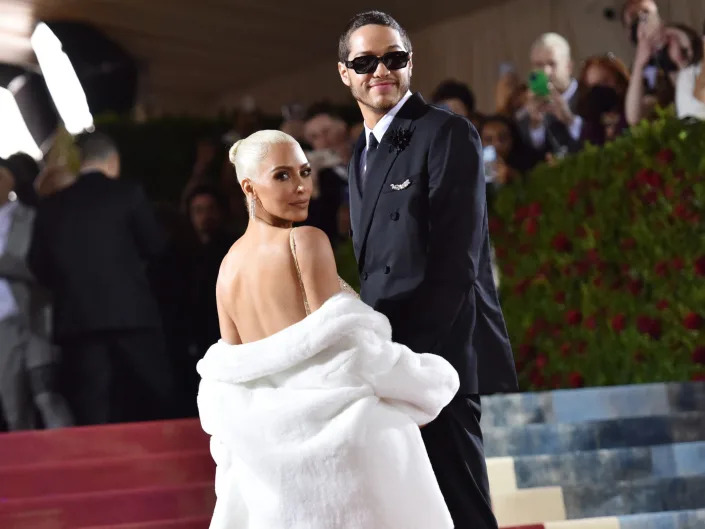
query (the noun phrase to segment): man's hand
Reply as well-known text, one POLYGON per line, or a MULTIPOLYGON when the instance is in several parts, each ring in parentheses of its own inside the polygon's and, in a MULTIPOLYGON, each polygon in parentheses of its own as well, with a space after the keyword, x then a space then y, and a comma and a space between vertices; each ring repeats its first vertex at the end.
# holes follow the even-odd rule
POLYGON ((543 125, 546 112, 548 108, 548 104, 546 100, 535 95, 534 93, 530 92, 526 106, 526 108, 530 121, 531 128, 534 129, 541 127, 543 125))
POLYGON ((548 108, 548 112, 556 117, 561 122, 568 127, 572 125, 575 119, 575 116, 570 109, 567 101, 563 98, 561 93, 551 84, 549 86, 550 92, 548 108))

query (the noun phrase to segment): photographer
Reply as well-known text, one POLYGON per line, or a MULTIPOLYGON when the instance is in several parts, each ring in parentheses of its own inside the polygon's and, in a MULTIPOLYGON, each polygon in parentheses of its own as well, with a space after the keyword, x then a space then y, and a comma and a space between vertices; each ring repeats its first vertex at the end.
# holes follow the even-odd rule
POLYGON ((624 27, 628 30, 631 41, 636 45, 636 50, 625 105, 626 118, 629 125, 634 125, 650 114, 655 105, 665 107, 674 102, 675 96, 674 88, 679 71, 697 62, 702 50, 697 34, 689 27, 677 24, 667 25, 663 23, 653 0, 629 0, 624 5, 622 11, 622 20, 624 27))

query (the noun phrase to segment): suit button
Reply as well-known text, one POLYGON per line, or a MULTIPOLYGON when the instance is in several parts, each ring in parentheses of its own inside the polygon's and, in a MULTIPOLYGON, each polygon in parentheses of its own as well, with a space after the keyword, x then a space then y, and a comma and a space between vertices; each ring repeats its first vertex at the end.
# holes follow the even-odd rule
POLYGON ((363 272, 362 277, 363 280, 367 280, 368 278, 368 274, 367 272, 363 272))
POLYGON ((398 211, 396 211, 390 214, 390 219, 394 221, 398 221, 400 217, 400 215, 398 211))
POLYGON ((391 271, 391 270, 390 266, 385 266, 384 271, 385 274, 389 274, 391 271))

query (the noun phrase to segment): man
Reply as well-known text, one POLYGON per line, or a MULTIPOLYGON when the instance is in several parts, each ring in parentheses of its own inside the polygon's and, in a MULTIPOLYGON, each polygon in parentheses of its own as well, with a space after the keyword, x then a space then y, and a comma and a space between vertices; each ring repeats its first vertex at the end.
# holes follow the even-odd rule
POLYGON ((457 529, 497 528, 491 508, 480 427, 480 394, 518 389, 511 348, 492 277, 481 145, 476 129, 464 118, 425 103, 422 97, 409 91, 412 68, 411 43, 404 29, 389 15, 374 10, 354 16, 339 39, 339 75, 357 101, 365 122, 365 132, 356 144, 349 168, 351 211, 354 250, 358 260, 362 300, 389 317, 395 339, 416 351, 440 354, 454 366, 460 377, 460 392, 435 420, 421 431, 433 468, 457 529))
POLYGON ((480 128, 480 124, 482 120, 482 116, 476 112, 475 105, 475 97, 469 86, 463 83, 453 80, 445 80, 433 91, 431 102, 449 110, 470 120, 476 128, 480 128))
POLYGON ((77 183, 44 199, 38 210, 29 257, 30 267, 40 281, 53 292, 55 303, 55 337, 64 350, 64 379, 66 394, 78 425, 98 424, 123 420, 152 419, 166 416, 172 396, 171 370, 165 356, 158 311, 145 273, 145 261, 159 253, 164 243, 161 231, 144 194, 138 186, 119 180, 120 159, 116 146, 107 136, 96 133, 84 137, 80 142, 81 169, 77 183))
POLYGON ((341 235, 349 233, 349 210, 347 202, 348 193, 347 186, 347 172, 346 167, 350 159, 351 151, 347 124, 328 103, 319 103, 311 106, 308 112, 304 129, 305 138, 314 150, 306 154, 314 171, 314 190, 309 210, 309 216, 305 224, 317 227, 327 234, 334 248, 341 239, 341 235))
POLYGON ((530 57, 533 70, 544 72, 549 80, 549 95, 545 97, 531 92, 523 115, 519 120, 520 131, 526 144, 531 146, 542 159, 548 154, 560 156, 579 150, 582 127, 582 118, 576 114, 579 92, 578 82, 573 76, 573 65, 570 46, 565 38, 555 33, 547 33, 540 36, 531 46, 530 57))

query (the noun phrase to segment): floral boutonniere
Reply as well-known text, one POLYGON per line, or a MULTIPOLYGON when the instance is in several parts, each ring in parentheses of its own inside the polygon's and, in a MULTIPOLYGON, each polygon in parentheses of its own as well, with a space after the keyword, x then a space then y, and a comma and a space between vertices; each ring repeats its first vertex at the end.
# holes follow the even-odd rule
POLYGON ((396 128, 390 132, 390 151, 391 153, 393 148, 398 153, 404 150, 410 143, 413 132, 411 129, 405 128, 396 128))

